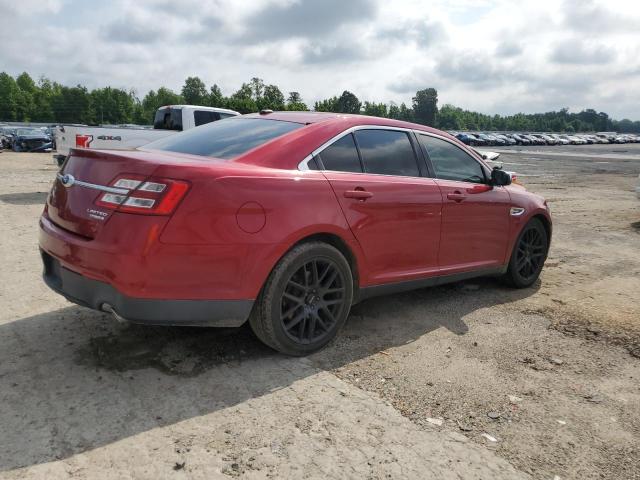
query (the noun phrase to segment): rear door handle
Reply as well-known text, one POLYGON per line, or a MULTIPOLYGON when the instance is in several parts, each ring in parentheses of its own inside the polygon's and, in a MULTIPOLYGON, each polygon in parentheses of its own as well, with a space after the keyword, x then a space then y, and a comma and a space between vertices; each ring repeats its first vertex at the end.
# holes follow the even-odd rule
POLYGON ((459 203, 460 202, 464 201, 466 199, 466 195, 458 191, 452 193, 448 193, 447 196, 448 199, 459 203))
POLYGON ((344 192, 344 197, 347 198, 351 198, 363 201, 365 201, 373 196, 373 193, 362 189, 357 188, 353 190, 348 190, 344 192))

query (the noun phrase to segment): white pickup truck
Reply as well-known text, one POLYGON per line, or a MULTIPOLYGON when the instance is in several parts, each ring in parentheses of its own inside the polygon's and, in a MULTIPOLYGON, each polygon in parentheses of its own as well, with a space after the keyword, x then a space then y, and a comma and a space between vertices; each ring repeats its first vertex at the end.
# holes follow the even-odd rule
POLYGON ((56 148, 55 159, 60 166, 65 161, 71 148, 83 148, 121 150, 132 149, 170 135, 208 123, 241 114, 235 111, 221 108, 187 105, 172 105, 161 107, 156 111, 153 128, 134 126, 96 126, 62 125, 57 127, 55 132, 56 148))

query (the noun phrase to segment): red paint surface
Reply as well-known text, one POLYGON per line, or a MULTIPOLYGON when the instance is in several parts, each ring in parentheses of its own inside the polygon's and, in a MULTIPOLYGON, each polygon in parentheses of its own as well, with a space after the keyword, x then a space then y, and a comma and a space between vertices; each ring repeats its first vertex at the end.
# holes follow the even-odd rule
MULTIPOLYGON (((272 114, 268 117, 313 123, 228 161, 151 150, 125 151, 73 150, 62 171, 82 181, 111 186, 117 178, 172 179, 190 185, 187 192, 170 214, 150 215, 120 211, 95 204, 102 193, 84 188, 66 188, 56 180, 40 222, 40 247, 60 260, 63 266, 91 278, 110 283, 121 292, 131 297, 181 299, 254 299, 276 263, 293 245, 311 235, 328 234, 339 237, 354 255, 359 286, 377 285, 506 264, 520 229, 536 214, 551 220, 543 199, 518 186, 494 187, 435 179, 296 170, 299 163, 312 151, 337 134, 355 125, 389 125, 434 132, 452 140, 448 134, 419 125, 371 117, 308 113, 272 114), (521 218, 508 215, 512 205, 527 209, 521 218)), ((459 141, 452 139, 472 155, 477 156, 459 141)))

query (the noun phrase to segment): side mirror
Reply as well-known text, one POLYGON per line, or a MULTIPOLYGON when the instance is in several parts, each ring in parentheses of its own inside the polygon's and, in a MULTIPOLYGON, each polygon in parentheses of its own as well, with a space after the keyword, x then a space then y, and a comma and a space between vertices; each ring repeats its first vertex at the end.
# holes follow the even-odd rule
POLYGON ((482 154, 482 158, 486 160, 493 161, 497 160, 500 156, 500 153, 496 152, 483 152, 482 154))
POLYGON ((494 168, 491 173, 491 185, 496 186, 503 186, 510 185, 512 182, 511 175, 504 171, 499 168, 494 168))

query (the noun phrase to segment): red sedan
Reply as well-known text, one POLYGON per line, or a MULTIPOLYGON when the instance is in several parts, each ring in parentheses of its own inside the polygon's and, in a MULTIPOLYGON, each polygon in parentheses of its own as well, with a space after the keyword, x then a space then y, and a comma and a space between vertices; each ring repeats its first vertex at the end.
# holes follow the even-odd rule
POLYGON ((365 116, 302 112, 265 112, 218 121, 163 139, 134 151, 73 150, 57 176, 40 221, 40 243, 46 284, 71 301, 137 323, 168 325, 239 326, 248 320, 257 336, 272 348, 291 355, 305 355, 326 345, 344 324, 352 304, 372 296, 487 275, 501 275, 516 287, 528 287, 537 280, 547 255, 551 234, 551 217, 545 200, 512 183, 508 173, 488 167, 474 151, 444 132, 416 124, 365 116))

